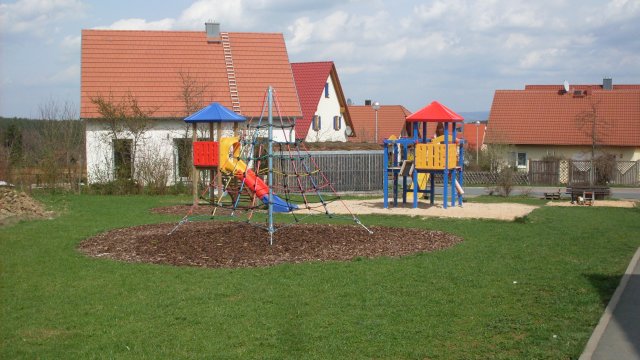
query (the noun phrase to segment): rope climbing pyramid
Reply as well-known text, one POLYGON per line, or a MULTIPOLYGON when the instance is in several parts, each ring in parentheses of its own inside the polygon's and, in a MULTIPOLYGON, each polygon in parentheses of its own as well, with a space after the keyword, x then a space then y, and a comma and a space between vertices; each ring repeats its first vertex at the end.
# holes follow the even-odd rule
MULTIPOLYGON (((199 198, 213 207, 210 216, 193 216, 194 207, 199 205, 195 201, 191 210, 172 231, 176 230, 180 225, 190 221, 231 217, 244 220, 253 225, 264 228, 269 234, 269 243, 273 245, 273 234, 282 228, 300 223, 316 215, 324 215, 335 220, 348 219, 363 227, 367 232, 372 233, 347 206, 301 140, 294 140, 291 135, 296 122, 280 115, 280 109, 274 89, 270 86, 266 92, 260 117, 247 122, 246 130, 239 130, 229 137, 221 137, 215 144, 216 151, 209 152, 219 157, 214 161, 205 161, 209 166, 211 175, 209 183, 199 193, 199 198), (329 205, 336 202, 346 209, 349 216, 332 214, 329 205)), ((196 165, 196 154, 194 150, 194 168, 196 165)))

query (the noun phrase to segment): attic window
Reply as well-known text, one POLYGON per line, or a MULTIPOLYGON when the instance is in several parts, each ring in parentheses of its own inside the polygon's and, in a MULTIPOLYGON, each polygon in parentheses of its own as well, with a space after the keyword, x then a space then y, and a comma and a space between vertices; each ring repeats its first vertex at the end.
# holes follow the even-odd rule
POLYGON ((324 94, 325 98, 329 98, 329 83, 327 83, 329 82, 325 83, 324 90, 324 94))
POLYGON ((573 92, 573 96, 576 97, 581 97, 585 95, 583 91, 584 90, 574 90, 573 92))

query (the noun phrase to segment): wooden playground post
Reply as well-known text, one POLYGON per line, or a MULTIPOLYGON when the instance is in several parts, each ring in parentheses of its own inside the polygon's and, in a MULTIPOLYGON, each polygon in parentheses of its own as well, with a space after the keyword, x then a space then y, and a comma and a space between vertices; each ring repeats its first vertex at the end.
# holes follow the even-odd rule
MULTIPOLYGON (((219 163, 216 169, 217 169, 216 175, 217 181, 216 187, 217 186, 218 199, 222 199, 223 185, 220 166, 221 168, 222 164, 223 163, 219 163)), ((216 126, 216 132, 215 141, 220 142, 221 137, 221 123, 217 121, 216 126)))

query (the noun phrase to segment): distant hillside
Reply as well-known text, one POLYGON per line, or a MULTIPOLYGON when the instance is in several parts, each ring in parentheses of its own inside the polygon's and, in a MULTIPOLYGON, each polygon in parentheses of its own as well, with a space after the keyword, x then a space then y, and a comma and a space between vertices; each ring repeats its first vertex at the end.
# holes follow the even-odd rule
POLYGON ((484 121, 488 120, 489 115, 489 111, 477 111, 475 112, 458 112, 458 114, 462 116, 466 122, 484 121))

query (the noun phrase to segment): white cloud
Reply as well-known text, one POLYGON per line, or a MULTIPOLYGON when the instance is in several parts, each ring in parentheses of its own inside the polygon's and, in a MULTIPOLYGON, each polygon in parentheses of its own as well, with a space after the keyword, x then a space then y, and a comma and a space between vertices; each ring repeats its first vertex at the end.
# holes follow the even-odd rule
POLYGON ((72 51, 76 51, 80 49, 81 43, 81 37, 80 35, 74 36, 68 35, 63 38, 63 39, 61 43, 62 48, 66 50, 72 51))
POLYGON ((77 64, 73 64, 58 72, 46 79, 46 82, 53 84, 75 84, 79 83, 80 79, 80 66, 77 64))
POLYGON ((167 18, 160 20, 147 22, 147 20, 138 18, 131 18, 129 19, 122 19, 115 22, 108 26, 104 27, 96 27, 96 29, 123 30, 168 30, 172 29, 175 22, 174 19, 167 18))
POLYGON ((608 3, 607 8, 605 13, 608 18, 616 18, 618 19, 623 18, 625 19, 634 18, 640 15, 640 1, 634 0, 613 0, 608 3))
POLYGON ((450 1, 437 1, 430 5, 424 4, 414 6, 413 13, 422 21, 437 21, 450 19, 452 18, 456 18, 465 12, 466 5, 456 0, 450 1))
POLYGON ((554 66, 558 61, 559 63, 561 57, 565 52, 564 50, 555 48, 550 48, 548 49, 543 49, 532 51, 528 53, 521 59, 519 64, 521 68, 527 69, 536 68, 546 68, 554 66))
POLYGON ((292 37, 289 43, 290 47, 293 52, 299 52, 303 46, 311 37, 315 26, 308 17, 303 17, 295 20, 293 24, 288 27, 289 32, 292 33, 292 37))
POLYGON ((3 31, 11 33, 26 33, 41 36, 49 33, 53 25, 67 19, 76 18, 83 15, 85 6, 81 0, 20 0, 11 4, 0 4, 0 25, 3 31))
POLYGON ((525 48, 532 44, 533 40, 531 36, 525 34, 519 33, 513 33, 508 35, 503 45, 508 49, 525 48))
POLYGON ((326 41, 332 41, 344 34, 347 23, 349 17, 347 13, 343 11, 336 11, 323 19, 322 24, 322 30, 318 32, 319 38, 326 41))
POLYGON ((221 29, 245 29, 250 28, 254 21, 250 12, 245 12, 244 0, 198 0, 183 11, 177 20, 177 26, 181 28, 196 29, 200 29, 204 28, 204 23, 211 20, 221 23, 221 29))

